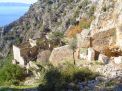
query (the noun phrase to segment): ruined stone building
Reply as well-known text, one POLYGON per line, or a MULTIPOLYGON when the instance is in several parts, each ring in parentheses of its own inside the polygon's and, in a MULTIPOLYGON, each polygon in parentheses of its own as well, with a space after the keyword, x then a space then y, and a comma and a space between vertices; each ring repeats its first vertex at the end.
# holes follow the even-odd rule
POLYGON ((22 44, 18 46, 14 45, 13 46, 13 52, 14 58, 13 62, 14 64, 18 64, 23 67, 25 67, 29 61, 34 61, 36 58, 38 53, 38 49, 36 45, 36 41, 30 39, 29 42, 22 43, 22 44))

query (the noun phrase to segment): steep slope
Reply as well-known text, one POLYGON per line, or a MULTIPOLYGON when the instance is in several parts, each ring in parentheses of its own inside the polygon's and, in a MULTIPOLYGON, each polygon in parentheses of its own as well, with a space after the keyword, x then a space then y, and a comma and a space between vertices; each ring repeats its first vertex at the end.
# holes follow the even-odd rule
POLYGON ((1 54, 2 56, 6 56, 7 55, 2 55, 4 53, 6 54, 11 44, 16 43, 24 42, 28 40, 30 38, 39 38, 44 37, 44 33, 45 35, 49 32, 55 31, 59 31, 63 32, 66 31, 69 26, 75 24, 76 20, 79 16, 84 16, 88 18, 89 17, 94 13, 90 11, 92 7, 93 3, 92 4, 91 0, 38 0, 35 4, 31 5, 30 9, 29 10, 26 14, 16 21, 4 27, 3 30, 4 31, 2 34, 1 41, 2 39, 0 46, 2 54, 1 54), (7 47, 6 48, 3 46, 7 45, 7 47))

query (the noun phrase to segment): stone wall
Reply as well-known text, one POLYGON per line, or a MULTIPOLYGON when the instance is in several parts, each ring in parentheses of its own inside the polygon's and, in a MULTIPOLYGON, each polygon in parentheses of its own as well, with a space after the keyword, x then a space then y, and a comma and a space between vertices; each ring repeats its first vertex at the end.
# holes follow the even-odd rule
POLYGON ((45 64, 49 62, 49 59, 51 52, 50 50, 46 50, 39 52, 39 54, 37 56, 37 62, 42 63, 40 64, 45 64))
POLYGON ((72 49, 70 49, 69 45, 66 45, 61 47, 55 48, 54 48, 49 59, 49 60, 52 64, 57 65, 64 62, 65 60, 65 62, 70 60, 70 62, 73 58, 73 53, 72 49))
POLYGON ((26 65, 25 64, 23 57, 21 57, 20 48, 19 48, 14 45, 13 46, 13 50, 14 60, 15 60, 22 66, 26 65))

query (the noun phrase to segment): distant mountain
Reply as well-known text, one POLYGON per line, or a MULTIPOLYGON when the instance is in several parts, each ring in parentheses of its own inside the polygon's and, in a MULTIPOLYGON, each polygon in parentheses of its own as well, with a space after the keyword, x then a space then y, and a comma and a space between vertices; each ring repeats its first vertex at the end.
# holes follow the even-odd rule
POLYGON ((29 6, 31 4, 21 3, 9 2, 5 3, 7 2, 0 2, 0 6, 29 6))

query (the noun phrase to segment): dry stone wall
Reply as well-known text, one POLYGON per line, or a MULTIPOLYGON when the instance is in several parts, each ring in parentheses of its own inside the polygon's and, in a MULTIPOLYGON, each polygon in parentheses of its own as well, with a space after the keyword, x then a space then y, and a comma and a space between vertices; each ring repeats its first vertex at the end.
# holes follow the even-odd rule
POLYGON ((52 64, 57 65, 64 62, 65 61, 72 60, 73 58, 73 53, 72 49, 70 49, 69 45, 64 45, 66 46, 58 47, 59 48, 54 48, 49 59, 49 60, 52 64))

